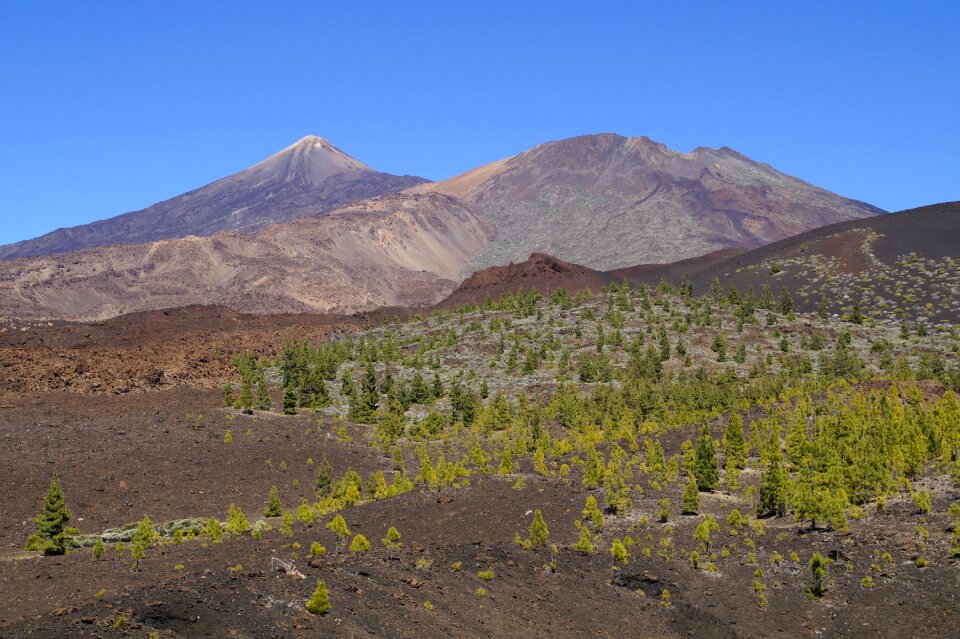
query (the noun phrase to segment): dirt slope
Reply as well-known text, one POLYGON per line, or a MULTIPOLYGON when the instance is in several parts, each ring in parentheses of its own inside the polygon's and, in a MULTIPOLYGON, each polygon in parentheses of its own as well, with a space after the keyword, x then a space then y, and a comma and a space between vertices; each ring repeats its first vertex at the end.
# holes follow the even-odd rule
POLYGON ((418 306, 434 304, 456 287, 456 279, 463 261, 484 248, 494 233, 485 217, 452 198, 439 194, 396 194, 357 202, 329 213, 271 227, 256 235, 229 233, 208 237, 193 237, 136 245, 116 245, 54 256, 0 262, 0 315, 22 318, 48 318, 96 320, 135 311, 198 304, 218 304, 246 313, 351 312, 389 305, 418 306))

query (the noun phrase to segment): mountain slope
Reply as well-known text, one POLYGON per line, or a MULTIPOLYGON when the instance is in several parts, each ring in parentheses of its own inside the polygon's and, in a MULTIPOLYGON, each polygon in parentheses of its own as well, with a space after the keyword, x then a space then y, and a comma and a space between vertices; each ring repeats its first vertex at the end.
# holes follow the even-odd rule
POLYGON ((699 148, 683 155, 645 137, 631 138, 610 134, 577 137, 548 143, 441 182, 412 187, 413 192, 440 192, 458 197, 488 214, 497 226, 498 240, 465 264, 463 276, 485 267, 520 260, 537 251, 593 268, 607 270, 643 263, 669 263, 722 249, 754 247, 831 223, 876 215, 884 211, 837 195, 781 173, 725 147, 720 149, 699 148))
POLYGON ((254 232, 270 225, 300 217, 319 214, 349 202, 399 191, 425 181, 421 178, 380 173, 349 156, 321 137, 308 136, 250 168, 190 192, 156 204, 146 209, 75 227, 60 229, 36 238, 0 247, 0 259, 54 254, 85 248, 121 243, 137 243, 195 235, 207 236, 224 231, 254 232))
POLYGON ((528 290, 534 289, 543 295, 562 287, 572 294, 587 289, 597 291, 615 279, 613 275, 560 260, 552 256, 536 252, 523 262, 486 268, 475 273, 465 280, 447 297, 437 306, 446 307, 457 306, 473 302, 481 304, 488 298, 496 298, 505 293, 512 294, 521 288, 528 290))
POLYGON ((822 299, 830 313, 844 314, 852 311, 854 303, 859 303, 863 313, 881 319, 898 320, 903 314, 930 322, 960 322, 960 202, 947 202, 867 219, 831 225, 747 252, 691 273, 696 289, 704 291, 715 277, 726 287, 733 283, 742 293, 751 287, 759 294, 767 284, 778 294, 782 287, 791 292, 802 310, 815 310, 822 299))
POLYGON ((456 276, 464 260, 484 248, 492 236, 492 228, 486 218, 454 199, 440 194, 392 194, 351 204, 321 216, 308 217, 272 226, 255 235, 224 233, 208 237, 192 237, 141 244, 102 247, 53 256, 29 258, 0 262, 0 314, 21 318, 102 319, 129 312, 197 304, 219 304, 241 312, 266 313, 297 312, 353 312, 381 306, 426 306, 437 302, 456 287, 456 276))

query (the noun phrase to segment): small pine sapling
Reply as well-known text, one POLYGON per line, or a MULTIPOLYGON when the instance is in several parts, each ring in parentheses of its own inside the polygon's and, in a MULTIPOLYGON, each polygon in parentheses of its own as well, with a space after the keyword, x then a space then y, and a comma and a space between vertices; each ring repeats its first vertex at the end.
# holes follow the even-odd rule
POLYGON ((306 608, 309 613, 317 615, 327 613, 331 607, 328 589, 322 579, 318 579, 316 587, 310 598, 306 601, 306 608))
POLYGON ((700 505, 700 501, 698 483, 695 477, 690 475, 684 489, 682 500, 682 514, 687 515, 695 514, 699 511, 700 505))
POLYGON ((401 538, 401 534, 395 527, 391 526, 388 530, 386 535, 382 540, 385 547, 391 550, 397 550, 402 547, 401 538))
POLYGON ((832 561, 818 553, 814 553, 808 565, 812 575, 813 581, 812 585, 808 590, 808 594, 813 598, 821 598, 826 591, 825 580, 827 574, 827 567, 832 561))
POLYGON ((543 517, 540 509, 536 509, 534 513, 533 520, 528 531, 528 536, 523 545, 527 548, 541 547, 547 545, 549 537, 549 531, 543 517))
POLYGON ((268 499, 262 512, 265 517, 276 517, 281 516, 283 512, 283 508, 277 487, 276 486, 272 486, 268 496, 268 499))
POLYGON ((353 539, 350 545, 349 550, 359 556, 371 550, 371 544, 363 534, 357 534, 353 539))
POLYGON ((595 548, 592 542, 592 536, 589 529, 584 524, 580 528, 580 533, 577 543, 573 546, 573 550, 586 554, 592 554, 595 552, 595 548))
POLYGON ((351 536, 351 534, 343 517, 338 514, 325 526, 336 534, 341 543, 345 543, 345 539, 351 536))

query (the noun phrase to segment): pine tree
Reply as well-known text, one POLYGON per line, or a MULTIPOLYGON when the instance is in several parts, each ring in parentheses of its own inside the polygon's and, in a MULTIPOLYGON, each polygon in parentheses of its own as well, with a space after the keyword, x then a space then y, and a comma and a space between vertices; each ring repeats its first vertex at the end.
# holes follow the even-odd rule
POLYGON ((848 321, 854 324, 861 325, 863 324, 864 318, 859 302, 855 302, 853 307, 848 317, 848 321))
POLYGON ((692 475, 688 479, 684 491, 682 499, 682 514, 688 515, 697 513, 700 507, 700 499, 697 479, 692 475))
POLYGON ((233 407, 236 400, 234 396, 232 384, 224 384, 223 391, 223 406, 229 408, 233 407))
POLYGON ((156 534, 152 522, 148 516, 145 516, 139 523, 130 541, 131 554, 134 561, 134 569, 139 568, 139 561, 144 558, 146 550, 153 547, 156 534))
POLYGON ((743 430, 743 421, 738 412, 732 412, 727 424, 727 428, 723 437, 724 451, 728 465, 732 462, 735 467, 739 469, 744 468, 746 459, 747 448, 743 430))
POLYGON ((614 539, 611 545, 610 552, 614 559, 625 565, 628 563, 629 553, 626 547, 620 539, 614 539))
POLYGON ((826 591, 824 580, 827 575, 827 567, 832 561, 818 553, 814 553, 808 565, 813 577, 813 583, 811 587, 808 591, 813 598, 821 598, 826 591))
POLYGON ((352 422, 362 424, 373 424, 378 403, 378 398, 376 390, 376 379, 372 365, 368 365, 360 391, 353 390, 349 396, 348 419, 352 422))
POLYGON ((318 579, 316 588, 312 595, 306 603, 306 610, 312 614, 325 614, 330 610, 331 606, 329 596, 329 592, 322 579, 318 579))
POLYGON ((384 546, 392 550, 396 550, 402 547, 401 538, 401 534, 395 527, 391 526, 388 530, 386 535, 382 540, 384 546))
POLYGON ((660 351, 659 356, 660 361, 668 361, 671 356, 671 348, 666 330, 661 325, 658 338, 660 351))
POLYGON ((592 536, 589 530, 586 526, 581 526, 578 540, 573 547, 574 550, 585 554, 592 554, 595 550, 592 541, 592 536))
POLYGON ((711 540, 710 536, 712 532, 719 532, 720 528, 718 523, 711 515, 706 515, 705 517, 696 528, 694 534, 694 539, 699 542, 701 550, 705 553, 709 553, 711 540))
POLYGON ((310 408, 315 410, 327 406, 330 399, 326 383, 323 376, 323 372, 319 367, 309 371, 303 376, 299 391, 298 403, 300 407, 310 408))
POLYGON ((795 303, 790 293, 786 288, 782 288, 780 296, 780 310, 783 315, 790 316, 795 313, 796 307, 795 303))
POLYGON ((585 524, 588 523, 592 524, 595 530, 602 530, 604 523, 603 516, 595 497, 593 495, 589 495, 586 500, 585 506, 581 514, 585 524))
POLYGON ((371 549, 371 544, 363 534, 357 534, 353 539, 350 545, 349 550, 359 556, 367 552, 371 549))
POLYGON ((223 537, 223 529, 220 521, 216 517, 212 517, 207 520, 207 524, 204 531, 214 543, 219 543, 223 537))
POLYGON ((235 536, 243 535, 247 533, 251 530, 251 526, 241 509, 230 503, 226 527, 227 532, 235 536))
POLYGON ((413 376, 410 388, 410 402, 416 404, 426 404, 429 400, 430 393, 426 383, 421 373, 418 370, 413 376))
POLYGON ((770 454, 770 463, 761 476, 760 487, 760 498, 756 508, 758 516, 773 514, 783 516, 787 511, 789 492, 789 478, 783 466, 782 459, 779 449, 779 442, 775 442, 770 454))
POLYGON ((365 414, 369 415, 368 420, 362 423, 371 423, 371 419, 378 408, 379 396, 377 388, 377 380, 375 370, 372 364, 368 364, 365 370, 365 374, 362 384, 362 400, 364 404, 365 414))
POLYGON ((711 346, 711 349, 716 353, 718 362, 722 362, 726 361, 726 349, 727 343, 726 338, 723 333, 718 333, 715 337, 711 346))
POLYGON ((513 464, 512 455, 508 447, 505 446, 498 469, 499 474, 504 475, 508 475, 513 473, 513 464))
POLYGON ((102 538, 98 538, 93 548, 92 553, 94 560, 99 559, 105 552, 105 547, 102 538))
POLYGON ((693 474, 701 491, 713 491, 719 486, 719 467, 712 437, 708 426, 704 424, 696 444, 693 474))
POLYGON ((272 403, 270 398, 268 385, 265 380, 260 380, 257 385, 256 408, 257 410, 268 411, 272 409, 272 403))
POLYGON ((317 466, 315 478, 315 492, 318 498, 322 499, 327 497, 331 494, 333 486, 333 472, 332 467, 325 453, 323 453, 317 466))
POLYGON ((536 509, 533 516, 533 520, 529 528, 527 541, 530 547, 541 547, 547 544, 549 536, 549 531, 543 517, 540 509, 536 509))
POLYGON ((715 301, 719 301, 723 298, 724 294, 722 286, 720 280, 715 276, 711 281, 709 289, 709 294, 715 301))
POLYGON ((278 532, 285 537, 293 537, 293 515, 291 515, 289 510, 285 510, 280 518, 280 525, 276 527, 278 532))
POLYGON ((245 378, 241 386, 241 391, 237 402, 241 411, 248 414, 252 413, 253 403, 253 398, 251 382, 248 378, 245 378))
POLYGON ((74 535, 78 533, 78 529, 66 526, 72 515, 66 504, 64 495, 58 474, 54 471, 44 502, 44 511, 33 520, 37 527, 37 532, 29 537, 27 541, 26 549, 32 551, 41 551, 46 555, 60 555, 65 554, 72 544, 74 535))
POLYGON ((292 384, 284 389, 283 401, 282 403, 284 415, 295 415, 297 407, 298 401, 297 393, 292 384))
MULTIPOLYGON (((684 273, 681 278, 679 288, 679 293, 684 296, 689 297, 693 296, 693 286, 692 281, 688 273, 684 273)), ((721 290, 721 296, 722 294, 722 288, 721 290)))
POLYGON ((335 533, 339 539, 343 540, 351 535, 346 523, 341 514, 338 514, 325 526, 335 533))
POLYGON ((589 489, 596 488, 600 486, 604 479, 604 468, 603 463, 595 447, 590 446, 587 452, 587 460, 584 466, 582 476, 582 482, 583 486, 589 489))
POLYGON ((265 517, 274 517, 281 516, 283 512, 282 504, 277 487, 273 485, 270 490, 266 504, 262 512, 265 517))

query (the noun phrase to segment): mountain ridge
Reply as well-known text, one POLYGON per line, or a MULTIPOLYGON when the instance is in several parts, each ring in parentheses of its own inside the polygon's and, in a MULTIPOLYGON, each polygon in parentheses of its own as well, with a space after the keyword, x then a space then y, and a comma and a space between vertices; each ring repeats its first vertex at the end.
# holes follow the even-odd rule
POLYGON ((441 194, 390 194, 349 204, 326 215, 306 217, 268 227, 255 235, 233 232, 156 241, 151 243, 96 247, 65 254, 0 261, 0 315, 39 319, 101 320, 125 313, 196 304, 219 304, 243 313, 348 313, 388 306, 429 306, 439 301, 457 286, 456 275, 463 260, 483 247, 494 233, 487 219, 456 200, 441 194))
POLYGON ((486 267, 521 260, 533 252, 544 252, 600 271, 647 263, 667 263, 727 248, 751 248, 826 224, 885 213, 877 207, 837 195, 753 160, 729 147, 700 147, 683 154, 645 136, 631 138, 606 132, 547 142, 439 182, 410 187, 412 192, 441 192, 458 197, 488 214, 508 241, 494 244, 466 264, 461 276, 486 267))
POLYGON ((41 236, 0 247, 0 260, 49 255, 113 244, 130 244, 194 236, 210 236, 223 231, 256 232, 273 224, 311 215, 321 214, 347 203, 403 190, 427 180, 413 176, 399 176, 378 172, 352 157, 319 136, 306 136, 293 144, 244 170, 143 209, 72 227, 57 229, 41 236))
MULTIPOLYGON (((355 198, 332 209, 316 199, 337 184, 348 191, 374 177, 377 188, 385 186, 382 176, 317 136, 308 136, 250 168, 175 200, 210 204, 197 215, 204 221, 204 211, 224 211, 221 200, 203 200, 209 193, 251 197, 245 210, 257 222, 253 230, 243 227, 133 244, 123 243, 47 256, 0 261, 0 314, 39 318, 99 319, 128 312, 198 303, 218 303, 246 313, 357 312, 383 306, 430 306, 440 301, 472 274, 490 267, 521 262, 536 252, 597 272, 623 271, 627 277, 646 278, 664 265, 745 250, 829 223, 878 215, 880 209, 833 194, 752 160, 731 149, 700 148, 682 154, 648 138, 601 134, 548 142, 438 183, 420 184, 392 194, 355 198), (283 195, 286 208, 276 206, 277 194, 283 195)), ((230 207, 243 202, 226 197, 230 207)))

